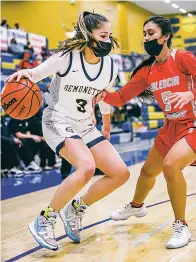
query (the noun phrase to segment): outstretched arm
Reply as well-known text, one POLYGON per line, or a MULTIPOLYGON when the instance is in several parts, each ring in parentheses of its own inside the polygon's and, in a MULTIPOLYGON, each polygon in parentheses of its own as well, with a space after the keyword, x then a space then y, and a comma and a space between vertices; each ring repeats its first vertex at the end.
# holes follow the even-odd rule
POLYGON ((53 55, 43 63, 32 69, 23 69, 16 72, 8 77, 5 81, 6 82, 12 81, 13 79, 17 79, 18 82, 22 77, 25 77, 29 79, 33 82, 35 83, 40 81, 45 78, 62 70, 66 71, 66 65, 68 68, 69 62, 69 58, 68 60, 67 56, 61 56, 61 53, 53 55))
POLYGON ((109 104, 113 106, 122 106, 132 99, 133 98, 141 93, 148 88, 148 85, 146 80, 147 78, 147 69, 145 68, 141 68, 126 85, 122 87, 119 91, 112 93, 106 91, 106 96, 104 100, 104 102, 109 104))

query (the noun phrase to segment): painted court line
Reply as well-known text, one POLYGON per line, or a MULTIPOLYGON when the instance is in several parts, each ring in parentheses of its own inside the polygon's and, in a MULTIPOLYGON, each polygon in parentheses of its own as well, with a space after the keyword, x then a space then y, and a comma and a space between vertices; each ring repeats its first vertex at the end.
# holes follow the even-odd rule
MULTIPOLYGON (((12 262, 16 261, 33 253, 43 248, 39 246, 36 247, 31 249, 14 257, 10 259, 5 261, 6 262, 12 262)), ((83 230, 85 230, 98 225, 101 224, 102 224, 111 220, 111 218, 106 218, 108 219, 102 220, 97 222, 84 227, 83 230)), ((170 202, 170 200, 166 200, 164 201, 163 201, 149 205, 148 204, 147 208, 150 208, 154 206, 160 205, 165 203, 170 202)), ((63 239, 67 237, 67 235, 63 235, 59 237, 58 236, 57 241, 58 241, 63 239)), ((196 193, 193 193, 188 195, 186 196, 188 197, 196 195, 196 193)))

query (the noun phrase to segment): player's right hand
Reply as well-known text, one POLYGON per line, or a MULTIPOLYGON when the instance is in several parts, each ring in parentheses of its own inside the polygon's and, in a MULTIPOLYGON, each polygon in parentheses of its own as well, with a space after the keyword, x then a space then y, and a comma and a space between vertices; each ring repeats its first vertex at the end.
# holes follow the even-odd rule
POLYGON ((102 100, 104 100, 104 98, 105 98, 107 93, 105 92, 107 91, 103 91, 101 92, 94 97, 93 102, 93 107, 102 100))
POLYGON ((9 82, 15 79, 16 79, 17 82, 23 77, 27 78, 31 81, 33 82, 32 77, 31 70, 29 69, 21 69, 23 70, 18 70, 20 71, 16 72, 9 76, 5 79, 5 83, 9 82))

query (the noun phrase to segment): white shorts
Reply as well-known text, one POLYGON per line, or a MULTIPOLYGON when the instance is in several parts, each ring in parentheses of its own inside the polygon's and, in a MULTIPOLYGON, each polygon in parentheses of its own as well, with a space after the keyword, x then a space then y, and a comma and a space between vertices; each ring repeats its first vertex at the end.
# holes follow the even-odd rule
POLYGON ((92 117, 82 120, 71 119, 70 117, 65 116, 57 111, 46 108, 43 113, 42 125, 43 133, 45 139, 47 143, 58 156, 59 152, 64 145, 65 139, 68 138, 78 139, 82 139, 86 145, 90 148, 100 142, 107 139, 100 133, 94 125, 92 121, 92 117))

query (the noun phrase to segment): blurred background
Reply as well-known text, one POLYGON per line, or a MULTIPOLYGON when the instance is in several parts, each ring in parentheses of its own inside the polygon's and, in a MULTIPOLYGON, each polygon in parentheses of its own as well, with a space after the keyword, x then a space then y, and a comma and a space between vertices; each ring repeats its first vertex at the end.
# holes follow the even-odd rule
MULTIPOLYGON (((143 45, 143 24, 145 20, 154 15, 163 15, 171 19, 174 35, 172 48, 191 50, 196 55, 196 1, 172 1, 168 0, 158 1, 80 1, 71 0, 69 1, 1 1, 1 8, 1 74, 1 89, 3 88, 5 78, 19 69, 31 68, 35 67, 48 58, 61 41, 74 35, 74 29, 79 13, 85 10, 104 14, 112 23, 114 37, 122 47, 111 54, 119 68, 119 73, 111 92, 119 89, 128 81, 133 70, 145 57, 143 45)), ((69 163, 57 157, 46 144, 42 136, 41 123, 42 113, 50 87, 50 77, 38 83, 43 93, 43 105, 37 115, 30 119, 22 121, 11 119, 1 110, 1 153, 2 163, 1 167, 2 187, 2 198, 4 199, 59 184, 61 180, 70 174, 73 169, 69 163), (14 191, 9 189, 14 187, 14 191)), ((145 105, 135 98, 123 107, 111 107, 111 142, 117 149, 126 163, 130 165, 144 160, 158 130, 164 124, 164 116, 157 104, 145 105)), ((96 126, 101 130, 102 126, 102 121, 99 107, 95 107, 96 126)), ((101 174, 101 171, 97 170, 96 175, 101 174)))

